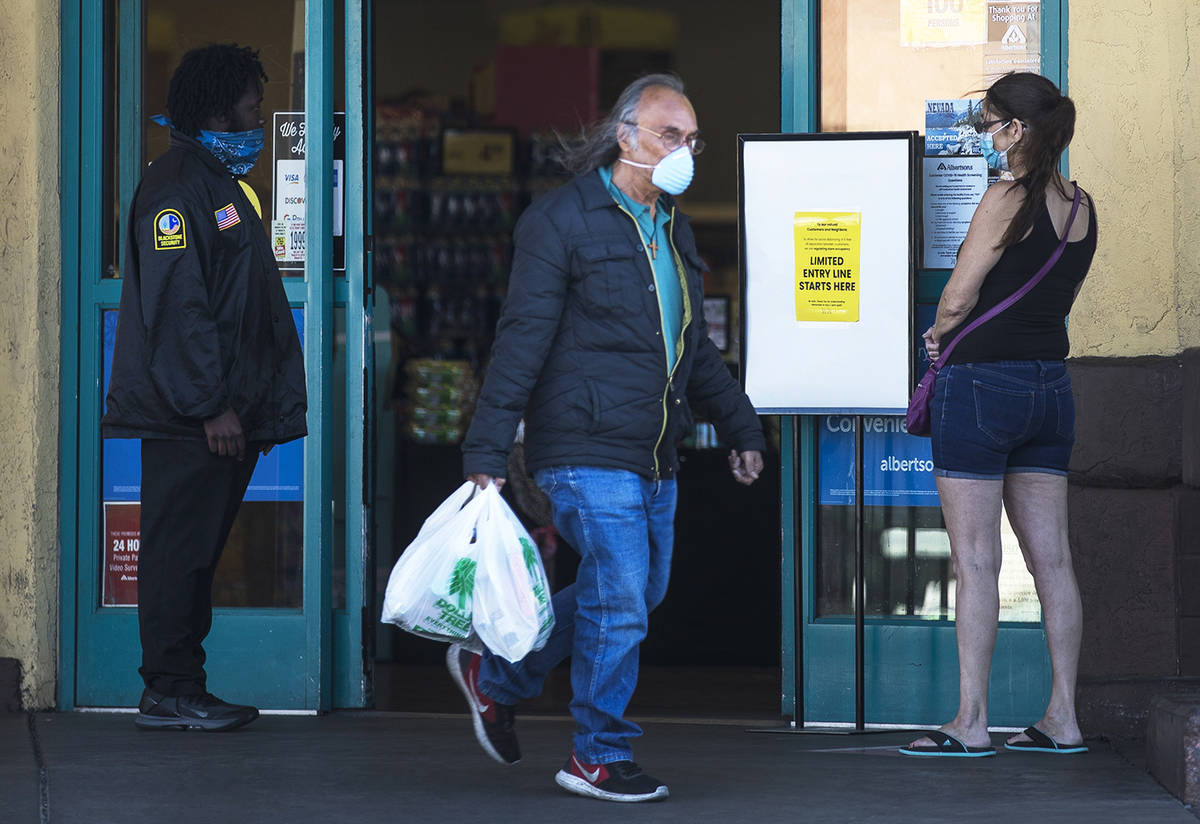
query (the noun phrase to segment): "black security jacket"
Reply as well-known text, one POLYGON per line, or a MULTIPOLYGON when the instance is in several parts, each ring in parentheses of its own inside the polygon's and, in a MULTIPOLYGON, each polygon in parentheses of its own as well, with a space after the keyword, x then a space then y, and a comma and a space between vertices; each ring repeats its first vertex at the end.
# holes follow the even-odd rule
POLYGON ((195 140, 172 130, 169 150, 149 166, 133 198, 127 236, 127 252, 111 377, 102 424, 105 437, 158 438, 203 438, 203 422, 232 408, 238 416, 247 442, 280 443, 306 435, 306 392, 303 360, 298 336, 267 233, 239 183, 216 158, 195 140), (219 230, 217 213, 232 204, 239 220, 219 230))
POLYGON ((535 201, 518 221, 508 295, 497 329, 491 360, 463 448, 465 472, 503 477, 519 420, 525 418, 525 460, 529 471, 570 464, 626 469, 648 478, 671 478, 677 469, 676 444, 691 424, 689 405, 714 422, 724 441, 737 450, 764 450, 765 443, 757 416, 709 338, 702 310, 702 269, 688 218, 676 210, 670 225, 671 243, 657 253, 677 255, 685 271, 683 348, 672 374, 668 374, 660 311, 651 266, 632 216, 616 204, 597 171, 580 177, 535 201))

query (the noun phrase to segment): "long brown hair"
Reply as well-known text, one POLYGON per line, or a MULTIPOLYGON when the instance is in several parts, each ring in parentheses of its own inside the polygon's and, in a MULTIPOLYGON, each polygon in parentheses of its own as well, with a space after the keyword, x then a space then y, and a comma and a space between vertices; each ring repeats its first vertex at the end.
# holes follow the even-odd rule
POLYGON ((1076 113, 1074 103, 1049 80, 1038 74, 1022 72, 1006 74, 995 81, 985 94, 985 102, 996 118, 1020 120, 1026 128, 1024 136, 1013 148, 1019 153, 1026 167, 1026 173, 1014 181, 1025 189, 1025 199, 1001 239, 999 247, 1015 245, 1032 228, 1043 207, 1047 185, 1053 180, 1061 195, 1070 198, 1057 174, 1060 157, 1073 137, 1076 113))

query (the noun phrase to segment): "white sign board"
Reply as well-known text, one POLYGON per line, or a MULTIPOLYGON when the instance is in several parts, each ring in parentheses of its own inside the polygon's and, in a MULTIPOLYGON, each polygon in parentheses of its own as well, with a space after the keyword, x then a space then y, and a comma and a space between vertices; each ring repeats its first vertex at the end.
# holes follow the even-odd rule
POLYGON ((759 413, 808 414, 902 414, 908 405, 913 370, 915 132, 739 135, 739 158, 743 307, 743 365, 746 391, 759 413))

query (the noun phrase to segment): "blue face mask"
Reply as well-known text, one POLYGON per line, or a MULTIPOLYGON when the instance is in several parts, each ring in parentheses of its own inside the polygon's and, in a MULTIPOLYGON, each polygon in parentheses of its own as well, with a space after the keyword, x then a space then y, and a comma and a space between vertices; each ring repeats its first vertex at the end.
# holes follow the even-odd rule
POLYGON ((981 150, 987 164, 991 168, 1003 171, 1009 171, 1009 166, 1007 159, 1007 154, 1011 146, 1002 152, 996 150, 994 144, 994 134, 1006 128, 1012 121, 1010 120, 1001 125, 992 132, 985 132, 980 137, 981 150))
MULTIPOLYGON (((264 146, 266 136, 262 127, 250 130, 233 132, 202 130, 197 139, 207 149, 234 175, 245 175, 253 168, 264 146)), ((162 115, 156 115, 150 118, 155 123, 169 127, 173 126, 169 118, 162 115)))

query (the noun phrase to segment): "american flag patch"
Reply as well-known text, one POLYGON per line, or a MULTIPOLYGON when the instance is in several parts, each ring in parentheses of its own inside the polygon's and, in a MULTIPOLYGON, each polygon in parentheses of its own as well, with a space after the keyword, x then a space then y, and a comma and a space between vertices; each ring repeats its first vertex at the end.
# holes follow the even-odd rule
POLYGON ((233 204, 231 203, 225 207, 215 212, 215 216, 217 223, 218 230, 224 230, 240 222, 240 218, 233 204))

